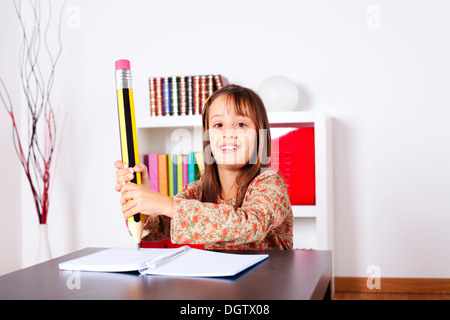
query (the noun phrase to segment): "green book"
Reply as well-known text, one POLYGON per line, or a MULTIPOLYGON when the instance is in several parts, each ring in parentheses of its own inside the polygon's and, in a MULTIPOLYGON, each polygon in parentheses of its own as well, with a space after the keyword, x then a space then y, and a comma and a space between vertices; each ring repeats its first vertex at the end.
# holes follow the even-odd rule
POLYGON ((177 189, 179 193, 182 190, 183 186, 183 154, 177 154, 177 189))
MULTIPOLYGON (((168 155, 167 159, 168 159, 167 167, 168 171, 168 186, 169 196, 174 196, 174 182, 173 184, 174 176, 174 172, 173 167, 174 169, 173 163, 173 159, 172 155, 168 155)), ((176 173, 175 171, 175 175, 176 177, 176 173)))

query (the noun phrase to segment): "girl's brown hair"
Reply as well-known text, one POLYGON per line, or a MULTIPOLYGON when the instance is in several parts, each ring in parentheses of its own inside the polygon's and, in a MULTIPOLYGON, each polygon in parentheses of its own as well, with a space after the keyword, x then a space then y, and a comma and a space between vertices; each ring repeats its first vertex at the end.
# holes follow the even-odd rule
POLYGON ((271 150, 271 140, 269 124, 266 109, 261 99, 255 92, 250 89, 235 85, 227 85, 214 93, 206 102, 204 106, 202 115, 203 135, 203 146, 205 161, 205 171, 201 179, 202 183, 202 202, 206 202, 217 203, 222 191, 218 173, 217 165, 210 150, 209 127, 209 110, 211 105, 217 98, 222 97, 227 105, 234 106, 235 112, 239 115, 249 117, 254 122, 257 135, 257 146, 254 155, 251 156, 249 161, 239 172, 236 179, 237 190, 235 208, 241 207, 248 187, 253 179, 269 166, 271 150))

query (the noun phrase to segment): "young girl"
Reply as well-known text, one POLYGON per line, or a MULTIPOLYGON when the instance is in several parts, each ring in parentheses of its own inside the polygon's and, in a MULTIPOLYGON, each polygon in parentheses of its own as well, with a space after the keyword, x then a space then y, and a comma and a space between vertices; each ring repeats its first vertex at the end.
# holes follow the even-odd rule
POLYGON ((278 173, 268 169, 271 144, 269 125, 265 108, 259 96, 251 90, 235 85, 228 85, 217 91, 206 101, 202 116, 204 139, 205 172, 200 179, 187 185, 173 198, 150 190, 147 168, 142 163, 130 169, 121 161, 115 162, 117 179, 116 190, 122 193, 121 201, 122 210, 126 218, 137 213, 148 215, 144 228, 143 241, 159 241, 171 238, 172 243, 185 244, 204 244, 206 249, 293 249, 293 217, 286 184, 278 173), (142 184, 126 183, 132 179, 135 172, 141 172, 142 184))

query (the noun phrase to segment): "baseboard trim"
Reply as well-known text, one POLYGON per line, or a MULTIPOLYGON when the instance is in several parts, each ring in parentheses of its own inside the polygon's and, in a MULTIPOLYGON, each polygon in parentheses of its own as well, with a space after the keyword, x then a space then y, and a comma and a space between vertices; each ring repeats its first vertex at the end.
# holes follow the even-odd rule
MULTIPOLYGON (((367 284, 368 278, 352 277, 335 277, 335 292, 354 292, 387 293, 450 293, 450 279, 444 278, 380 278, 379 280, 380 288, 369 288, 367 284)), ((376 282, 368 282, 372 284, 376 282)))

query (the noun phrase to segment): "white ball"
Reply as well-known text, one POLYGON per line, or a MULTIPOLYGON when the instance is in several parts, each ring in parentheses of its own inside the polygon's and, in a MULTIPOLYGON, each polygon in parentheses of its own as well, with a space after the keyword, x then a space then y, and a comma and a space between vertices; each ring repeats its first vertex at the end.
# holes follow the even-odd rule
POLYGON ((299 98, 299 92, 297 87, 294 82, 287 78, 283 76, 273 76, 264 80, 260 85, 257 91, 264 103, 267 111, 277 112, 284 111, 292 111, 296 109, 298 104, 299 98))

